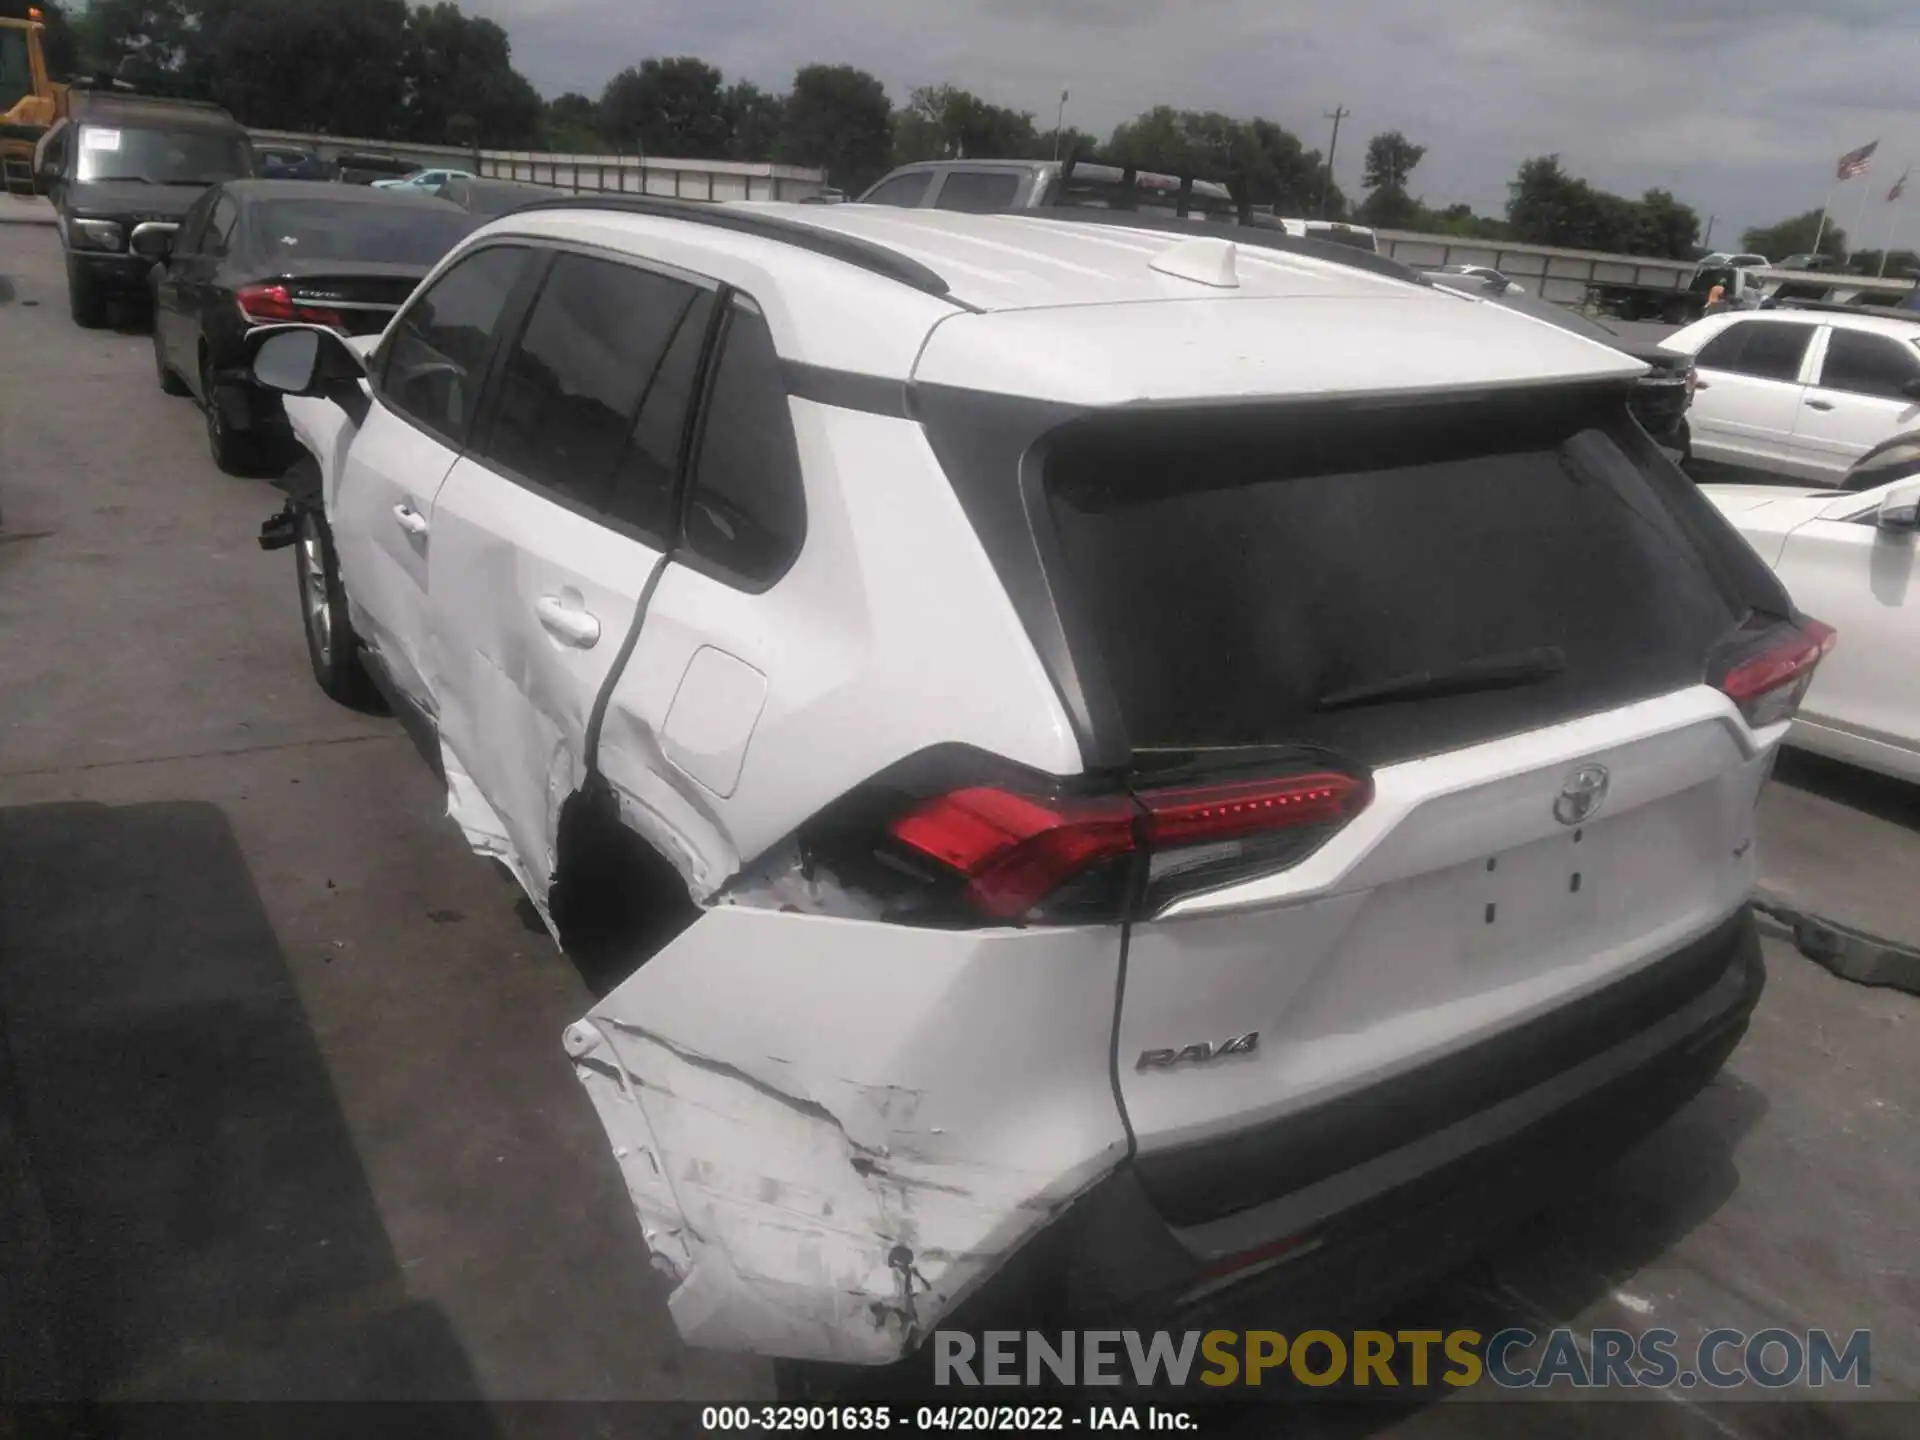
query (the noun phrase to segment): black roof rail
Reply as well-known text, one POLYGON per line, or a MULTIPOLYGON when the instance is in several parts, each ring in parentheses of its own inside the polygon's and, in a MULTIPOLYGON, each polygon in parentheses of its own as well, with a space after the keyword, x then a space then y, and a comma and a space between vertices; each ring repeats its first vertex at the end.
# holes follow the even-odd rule
POLYGON ((1144 188, 1140 183, 1140 175, 1164 176, 1175 181, 1176 215, 1185 220, 1196 208, 1204 211, 1231 210, 1244 221, 1246 209, 1236 201, 1225 183, 1196 173, 1148 170, 1087 154, 1073 153, 1061 162, 1056 182, 1056 194, 1064 198, 1071 183, 1110 193, 1121 202, 1119 209, 1132 210, 1136 206, 1144 188), (1082 173, 1082 166, 1119 172, 1119 179, 1089 178, 1082 173), (1197 184, 1211 184, 1228 193, 1221 197, 1194 194, 1197 184))
POLYGON ((1283 230, 1250 225, 1161 218, 1135 211, 1103 211, 1068 205, 1038 207, 1006 213, 1071 223, 1099 224, 1153 231, 1181 237, 1212 236, 1254 248, 1294 254, 1424 286, 1434 283, 1417 269, 1393 258, 1339 243, 1292 236, 1283 230))
POLYGON ((759 212, 731 208, 723 205, 632 196, 611 196, 595 194, 536 200, 512 207, 506 216, 545 210, 589 210, 636 214, 689 222, 787 243, 900 282, 927 295, 946 298, 950 292, 947 281, 929 267, 883 245, 830 229, 759 212))

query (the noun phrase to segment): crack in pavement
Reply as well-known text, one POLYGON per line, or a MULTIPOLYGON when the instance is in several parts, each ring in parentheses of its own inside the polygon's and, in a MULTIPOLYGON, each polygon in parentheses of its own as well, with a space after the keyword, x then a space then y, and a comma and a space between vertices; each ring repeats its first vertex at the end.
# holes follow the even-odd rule
POLYGON ((225 748, 168 755, 97 761, 19 770, 0 769, 0 781, 81 773, 99 770, 171 763, 213 758, 225 758, 280 751, 407 739, 404 732, 310 739, 225 748))

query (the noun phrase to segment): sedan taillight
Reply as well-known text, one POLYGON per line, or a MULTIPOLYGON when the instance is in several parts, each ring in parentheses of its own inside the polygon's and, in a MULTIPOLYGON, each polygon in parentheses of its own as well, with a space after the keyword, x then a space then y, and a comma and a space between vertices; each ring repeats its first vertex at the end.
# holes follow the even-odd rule
POLYGON ((235 293, 239 308, 244 318, 252 324, 302 323, 328 326, 345 333, 347 326, 344 317, 336 311, 322 307, 298 303, 286 285, 280 284, 257 284, 242 287, 235 293))

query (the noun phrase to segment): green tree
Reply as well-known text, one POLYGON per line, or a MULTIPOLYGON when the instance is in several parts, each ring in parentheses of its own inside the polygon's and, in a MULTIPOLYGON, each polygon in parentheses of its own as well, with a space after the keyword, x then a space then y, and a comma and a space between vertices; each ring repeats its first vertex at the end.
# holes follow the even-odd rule
MULTIPOLYGON (((1816 209, 1769 225, 1744 231, 1741 241, 1744 250, 1764 255, 1776 261, 1793 254, 1814 253, 1816 235, 1821 231, 1821 212, 1816 209)), ((1846 233, 1829 221, 1820 237, 1819 253, 1840 261, 1846 256, 1846 233)))
POLYGON ((1421 218, 1420 228, 1439 234, 1456 235, 1465 238, 1496 240, 1511 238, 1508 224, 1496 218, 1480 216, 1467 204, 1457 203, 1436 211, 1428 210, 1421 218))
POLYGON ((1370 193, 1358 208, 1357 217, 1370 226, 1392 229, 1418 229, 1424 215, 1424 207, 1408 193, 1407 180, 1426 152, 1426 147, 1413 144, 1398 130, 1375 135, 1369 142, 1363 170, 1363 183, 1370 193))
POLYGON ((589 97, 575 92, 568 92, 546 103, 541 125, 541 143, 545 149, 568 154, 587 154, 604 153, 607 149, 600 122, 600 113, 597 103, 589 97))
MULTIPOLYGON (((1302 216, 1314 213, 1325 177, 1323 158, 1283 127, 1259 117, 1246 122, 1215 112, 1178 111, 1163 105, 1117 127, 1106 152, 1115 163, 1174 173, 1188 173, 1225 184, 1241 204, 1271 206, 1281 215, 1302 216)), ((1329 197, 1329 212, 1337 217, 1346 213, 1345 198, 1334 185, 1329 197)))
POLYGON ((1639 204, 1631 253, 1678 259, 1691 258, 1701 229, 1698 213, 1663 189, 1655 188, 1645 192, 1639 204))
POLYGON ((895 113, 893 124, 893 155, 895 164, 938 158, 1022 158, 1034 155, 1039 139, 1032 114, 999 107, 955 86, 925 87, 913 92, 906 107, 895 113))
POLYGON ((722 111, 728 127, 724 155, 731 160, 762 162, 771 159, 778 144, 784 119, 784 100, 749 82, 741 81, 729 87, 722 96, 722 111))
POLYGON ((107 73, 150 88, 167 88, 167 81, 179 74, 198 11, 188 0, 94 0, 78 16, 74 31, 82 69, 89 73, 107 73))
POLYGON ((1427 152, 1427 147, 1411 143, 1402 132, 1396 130, 1374 135, 1369 142, 1363 169, 1363 185, 1370 190, 1389 188, 1404 191, 1412 172, 1419 164, 1427 152))
POLYGON ((248 0, 194 32, 182 65, 191 88, 221 103, 245 122, 257 126, 381 138, 408 132, 406 83, 397 60, 404 50, 409 13, 404 0, 248 0))
POLYGON ((643 153, 675 158, 720 158, 727 149, 729 125, 724 103, 722 74, 718 69, 695 57, 646 58, 638 67, 623 70, 606 85, 600 104, 601 121, 609 137, 624 146, 638 146, 643 153))
POLYGON ((510 43, 505 31, 492 20, 467 16, 453 3, 415 6, 408 20, 399 66, 407 89, 407 137, 435 143, 445 142, 453 116, 471 116, 483 144, 518 145, 530 143, 538 132, 545 106, 532 86, 512 68, 510 43))
POLYGON ((856 194, 887 170, 892 147, 892 108, 880 80, 852 66, 816 64, 800 69, 786 101, 784 121, 776 153, 783 162, 823 168, 832 184, 856 194))

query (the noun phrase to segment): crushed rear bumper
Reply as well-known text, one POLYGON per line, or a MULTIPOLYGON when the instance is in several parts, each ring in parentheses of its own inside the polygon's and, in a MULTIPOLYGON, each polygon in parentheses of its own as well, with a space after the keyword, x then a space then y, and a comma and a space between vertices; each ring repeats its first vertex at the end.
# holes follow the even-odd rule
MULTIPOLYGON (((1292 1137, 1319 1136, 1320 1148, 1297 1149, 1298 1184, 1254 1207, 1171 1223, 1153 1195, 1151 1167, 1131 1161, 1073 1207, 1025 1260, 1057 1283, 1062 1315, 1081 1325, 1096 1320, 1141 1327, 1226 1325, 1286 1329, 1373 1318, 1452 1271, 1525 1218, 1574 1190, 1656 1128, 1710 1082, 1739 1042, 1764 986, 1764 965, 1751 910, 1744 909, 1704 938, 1552 1018, 1568 1028, 1533 1040, 1562 1046, 1563 1065, 1547 1071, 1515 1052, 1487 1053, 1477 1076, 1463 1069, 1444 1085, 1457 1098, 1479 1084, 1482 1103, 1472 1111, 1409 1113, 1405 1076, 1298 1119, 1292 1137), (1609 1034, 1604 1048, 1569 1039, 1589 1025, 1609 1034), (1337 1152, 1351 1162, 1331 1170, 1324 1161, 1337 1152)), ((996 1322, 983 1308, 1024 1288, 1010 1279, 946 1322, 945 1328, 987 1328, 996 1322)), ((1289 1138, 1267 1136, 1279 1162, 1289 1138)))

